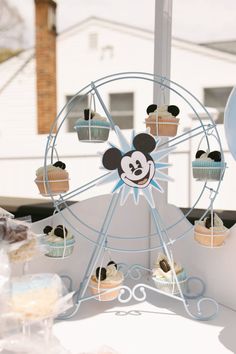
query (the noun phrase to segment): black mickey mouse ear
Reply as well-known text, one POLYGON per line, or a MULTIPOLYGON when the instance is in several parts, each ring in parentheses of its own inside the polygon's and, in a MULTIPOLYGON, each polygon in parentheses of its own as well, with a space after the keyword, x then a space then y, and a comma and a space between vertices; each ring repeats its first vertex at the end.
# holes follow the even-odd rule
POLYGON ((122 156, 121 152, 119 149, 115 148, 111 148, 106 151, 105 152, 102 159, 102 163, 105 168, 109 170, 113 170, 117 169, 120 163, 122 156))
POLYGON ((156 146, 156 142, 154 138, 150 135, 145 133, 141 133, 137 135, 136 135, 133 140, 133 145, 135 148, 135 149, 144 153, 148 153, 152 152, 155 148, 156 146))
POLYGON ((58 161, 54 163, 53 166, 58 167, 64 170, 66 168, 66 164, 61 161, 58 161))
POLYGON ((107 266, 112 265, 114 265, 117 270, 117 264, 113 261, 109 261, 107 264, 107 266))
POLYGON ((157 108, 157 105, 156 104, 152 104, 148 106, 146 110, 147 114, 153 113, 157 108))
POLYGON ((97 280, 98 280, 102 281, 106 279, 107 275, 106 277, 106 269, 103 267, 98 267, 96 270, 96 276, 97 280))
POLYGON ((174 116, 177 117, 180 112, 179 108, 177 106, 173 105, 169 105, 167 109, 169 113, 170 113, 174 116))
POLYGON ((220 162, 221 160, 221 153, 218 151, 213 151, 209 153, 208 156, 210 158, 216 162, 220 162))
POLYGON ((200 158, 200 157, 206 152, 202 150, 198 150, 195 156, 196 159, 200 158))
POLYGON ((43 233, 45 234, 49 234, 53 228, 51 226, 47 226, 43 229, 43 233))

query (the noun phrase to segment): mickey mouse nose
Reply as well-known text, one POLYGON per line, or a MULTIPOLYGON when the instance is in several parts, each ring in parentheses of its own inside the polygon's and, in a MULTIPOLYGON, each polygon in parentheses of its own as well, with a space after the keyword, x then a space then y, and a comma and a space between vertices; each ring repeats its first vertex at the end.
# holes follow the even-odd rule
POLYGON ((136 169, 138 170, 135 170, 134 174, 138 176, 139 175, 143 172, 142 171, 141 169, 136 169))

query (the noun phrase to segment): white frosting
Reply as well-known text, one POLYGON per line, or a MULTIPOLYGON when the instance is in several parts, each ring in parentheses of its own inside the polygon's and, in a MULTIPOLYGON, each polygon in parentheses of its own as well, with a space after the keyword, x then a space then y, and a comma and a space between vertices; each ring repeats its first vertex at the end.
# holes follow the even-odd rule
MULTIPOLYGON (((47 173, 53 171, 60 171, 61 169, 61 168, 54 166, 51 164, 49 165, 47 165, 47 173)), ((36 170, 36 176, 38 177, 42 175, 44 175, 44 166, 41 167, 36 170)))
MULTIPOLYGON (((214 221, 213 225, 215 226, 209 228, 209 230, 213 229, 213 230, 218 232, 225 231, 226 228, 225 227, 222 220, 220 218, 215 212, 214 215, 214 221)), ((207 217, 204 220, 198 221, 198 225, 199 224, 205 227, 205 225, 207 217)))
POLYGON ((107 121, 107 119, 99 114, 100 113, 95 112, 93 119, 101 121, 107 121))
POLYGON ((198 160, 213 162, 211 161, 215 161, 214 160, 208 157, 208 153, 203 153, 200 157, 195 159, 195 161, 200 161, 198 160))
MULTIPOLYGON (((105 121, 107 121, 106 117, 101 116, 99 113, 95 112, 93 112, 93 115, 92 120, 105 121)), ((79 118, 78 121, 83 121, 86 119, 82 118, 79 118)))
POLYGON ((122 272, 116 270, 116 273, 111 274, 108 276, 107 277, 104 281, 107 282, 116 282, 120 281, 119 282, 123 281, 124 277, 122 272))
POLYGON ((177 118, 174 116, 169 112, 168 111, 168 107, 167 105, 163 105, 159 107, 155 110, 156 111, 150 113, 149 116, 149 117, 156 118, 154 117, 169 118, 177 118))
MULTIPOLYGON (((64 241, 64 238, 60 237, 56 236, 54 233, 54 228, 48 235, 46 239, 48 243, 49 242, 55 242, 53 243, 62 242, 64 241)), ((73 237, 72 233, 68 230, 67 236, 65 238, 66 240, 69 240, 73 238, 73 237)))
MULTIPOLYGON (((160 266, 160 262, 163 260, 164 260, 171 266, 167 258, 164 254, 159 254, 155 263, 154 262, 153 275, 154 277, 166 279, 169 281, 172 281, 173 279, 174 273, 172 269, 171 269, 167 272, 164 272, 160 266)), ((182 271, 182 267, 181 265, 174 262, 174 263, 171 268, 173 267, 176 274, 180 273, 182 271)))
POLYGON ((107 274, 106 272, 107 278, 111 278, 115 276, 116 276, 117 272, 117 270, 115 266, 116 265, 110 264, 112 265, 107 266, 107 274))

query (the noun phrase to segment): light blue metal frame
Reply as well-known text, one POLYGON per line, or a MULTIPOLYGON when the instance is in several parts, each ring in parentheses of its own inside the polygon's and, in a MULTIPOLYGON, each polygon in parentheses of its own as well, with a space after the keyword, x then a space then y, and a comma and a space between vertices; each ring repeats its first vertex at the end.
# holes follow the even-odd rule
MULTIPOLYGON (((97 235, 97 239, 92 239, 74 227, 73 223, 69 222, 61 212, 61 216, 75 234, 83 237, 94 244, 94 249, 83 278, 79 288, 75 294, 75 306, 72 312, 60 316, 60 319, 65 319, 73 317, 78 312, 81 302, 96 298, 100 295, 85 296, 91 276, 104 248, 119 252, 131 252, 136 253, 152 251, 160 249, 164 252, 170 264, 172 264, 172 244, 183 237, 193 228, 192 226, 172 241, 169 237, 167 232, 171 230, 188 216, 198 203, 207 188, 214 194, 206 211, 202 216, 201 219, 205 217, 216 197, 218 193, 223 175, 215 189, 208 186, 207 181, 204 184, 199 196, 190 211, 174 223, 166 228, 157 209, 150 208, 151 214, 155 229, 155 233, 148 235, 131 237, 109 235, 108 231, 120 197, 120 193, 114 193, 109 204, 103 224, 99 231, 81 220, 71 209, 67 202, 71 198, 76 196, 96 186, 97 182, 109 173, 109 172, 64 195, 60 195, 58 199, 54 198, 50 190, 49 182, 47 178, 47 159, 49 156, 52 164, 56 153, 56 143, 58 135, 63 124, 73 106, 73 100, 79 95, 83 94, 83 96, 92 93, 97 97, 114 131, 115 125, 109 112, 99 92, 98 88, 109 83, 119 80, 130 79, 139 79, 148 81, 160 85, 160 87, 171 90, 183 99, 193 111, 200 122, 199 126, 172 139, 160 145, 159 148, 169 143, 169 146, 175 146, 204 133, 208 149, 210 146, 208 137, 214 132, 217 139, 224 163, 224 157, 219 135, 215 125, 210 115, 206 109, 197 98, 182 86, 166 78, 156 75, 140 72, 128 72, 110 75, 97 80, 86 86, 75 94, 67 104, 62 109, 52 125, 46 146, 44 162, 44 175, 45 183, 55 207, 59 213, 64 205, 72 216, 89 230, 97 235), (132 239, 135 240, 145 239, 152 237, 159 241, 158 245, 150 248, 134 249, 111 247, 108 242, 113 239, 128 240, 132 239), (205 125, 204 126, 191 100, 198 104, 205 112, 212 124, 205 125), (59 124, 56 134, 54 136, 53 132, 58 122, 59 124)), ((202 286, 201 291, 196 294, 184 294, 182 290, 173 266, 172 269, 175 282, 178 288, 179 295, 169 294, 151 286, 143 283, 136 284, 132 289, 123 285, 119 287, 120 291, 119 300, 124 303, 129 301, 133 298, 139 301, 143 301, 146 297, 146 289, 168 296, 183 302, 186 312, 193 318, 199 320, 208 320, 214 317, 218 311, 218 304, 212 298, 203 298, 202 296, 205 290, 205 285, 203 281, 196 277, 190 277, 187 281, 187 285, 192 280, 198 280, 202 286), (215 309, 210 315, 203 315, 200 308, 203 301, 209 301, 214 305, 215 309), (190 306, 189 299, 195 300, 200 297, 197 303, 197 313, 190 312, 190 306), (141 293, 140 297, 137 293, 138 289, 141 293), (128 297, 124 298, 126 292, 128 297)), ((140 265, 132 265, 126 274, 130 276, 135 270, 137 273, 141 270, 152 271, 140 265)), ((99 294, 108 293, 115 290, 113 288, 99 294)))

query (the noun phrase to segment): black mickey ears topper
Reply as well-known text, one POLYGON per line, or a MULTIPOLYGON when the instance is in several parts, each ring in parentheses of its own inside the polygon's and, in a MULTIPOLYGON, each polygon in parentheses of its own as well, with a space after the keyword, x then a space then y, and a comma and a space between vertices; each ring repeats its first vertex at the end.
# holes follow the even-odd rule
POLYGON ((58 167, 64 170, 66 168, 66 164, 61 161, 58 161, 54 163, 53 166, 58 167))
POLYGON ((206 153, 206 152, 202 150, 198 150, 195 156, 196 159, 200 158, 202 155, 206 153))
POLYGON ((133 145, 135 148, 137 150, 147 154, 151 152, 155 149, 156 145, 156 141, 155 140, 151 135, 145 133, 141 133, 137 135, 136 135, 133 140, 133 145))
POLYGON ((220 162, 221 160, 221 153, 218 151, 213 151, 209 153, 208 156, 210 158, 216 162, 220 162))
MULTIPOLYGON (((172 115, 176 117, 180 112, 179 108, 175 105, 170 105, 167 107, 167 111, 172 114, 172 115)), ((156 111, 158 107, 156 104, 152 104, 148 106, 146 110, 147 114, 148 114, 152 113, 156 111)))
POLYGON ((58 225, 54 230, 54 234, 59 237, 63 238, 67 236, 68 232, 67 228, 65 227, 62 226, 64 225, 58 225))
POLYGON ((86 120, 93 119, 94 115, 95 115, 93 111, 89 109, 84 109, 84 119, 86 120))
POLYGON ((107 266, 112 265, 114 265, 117 270, 117 264, 113 261, 112 260, 108 262, 107 266))
POLYGON ((53 228, 52 227, 47 225, 43 230, 43 233, 48 235, 52 230, 53 228))
POLYGON ((174 117, 178 116, 178 115, 180 112, 179 108, 177 106, 173 105, 169 105, 167 109, 169 113, 171 113, 174 117))
POLYGON ((206 219, 205 223, 205 227, 208 229, 212 228, 210 227, 213 226, 214 228, 214 221, 215 213, 213 216, 213 220, 211 217, 211 213, 206 219))
POLYGON ((102 267, 98 267, 96 270, 96 276, 97 280, 98 280, 102 281, 106 279, 107 275, 106 274, 106 268, 102 267))
POLYGON ((148 106, 146 110, 147 114, 149 115, 149 114, 154 112, 157 108, 157 105, 156 104, 152 104, 148 106))

